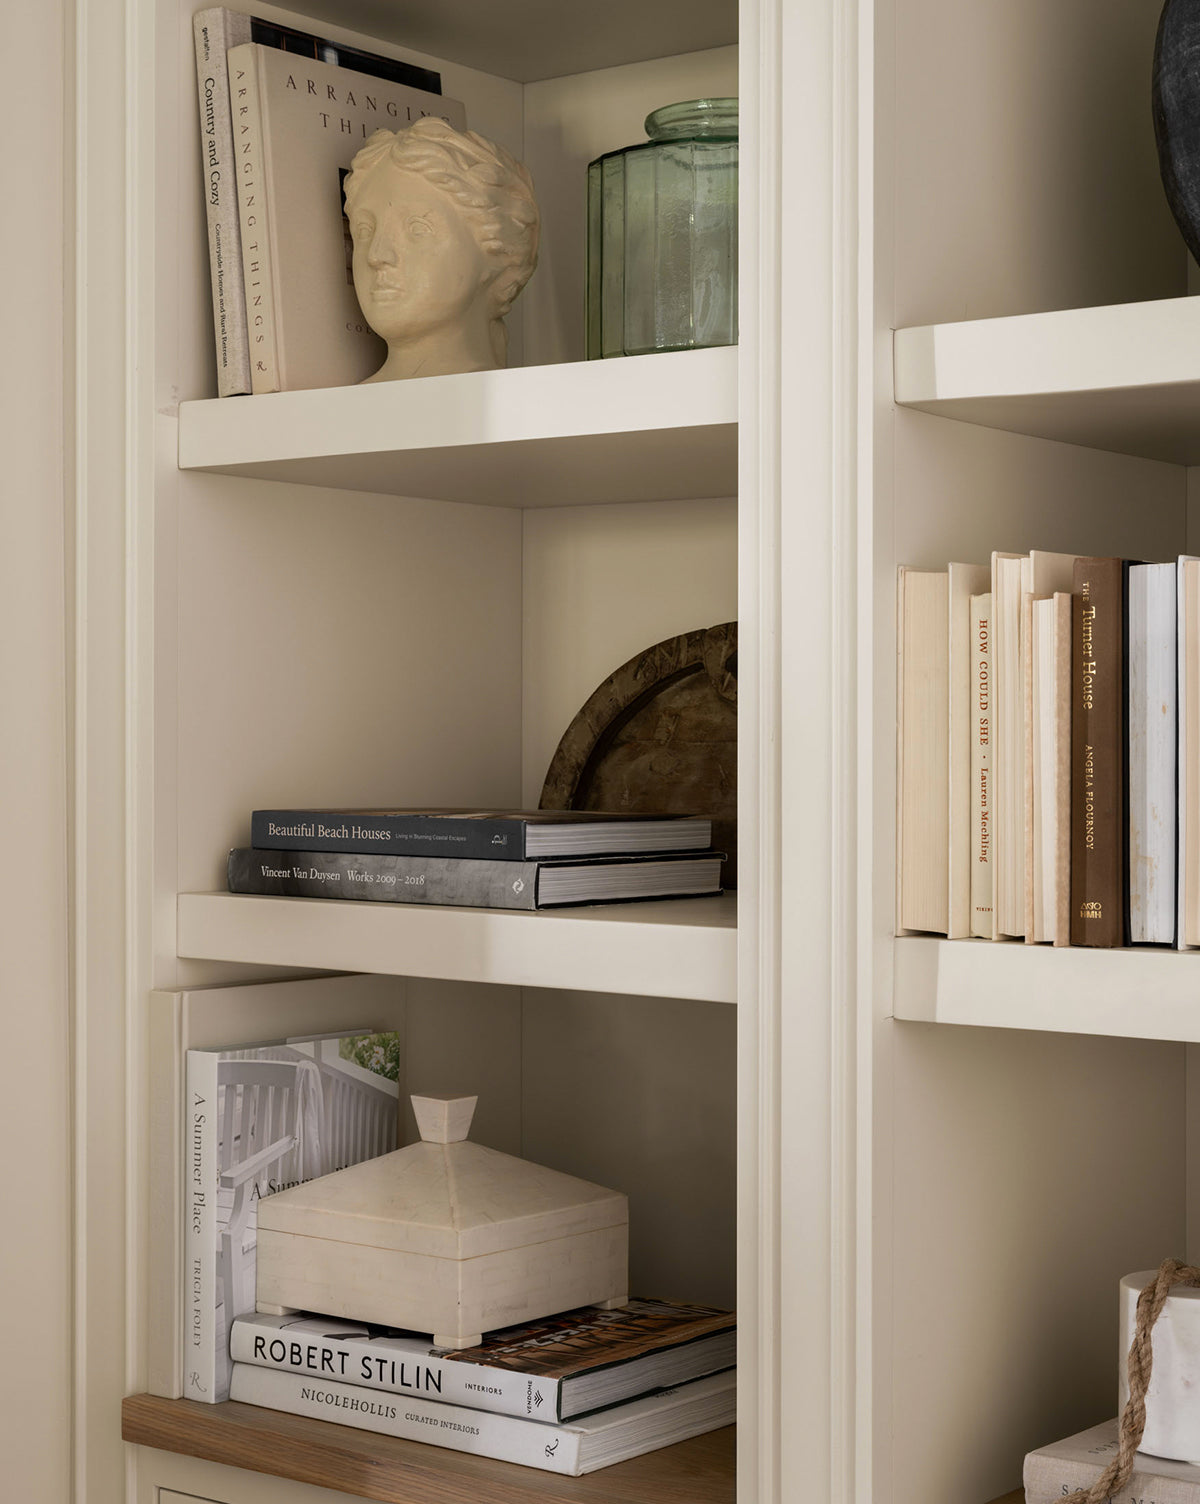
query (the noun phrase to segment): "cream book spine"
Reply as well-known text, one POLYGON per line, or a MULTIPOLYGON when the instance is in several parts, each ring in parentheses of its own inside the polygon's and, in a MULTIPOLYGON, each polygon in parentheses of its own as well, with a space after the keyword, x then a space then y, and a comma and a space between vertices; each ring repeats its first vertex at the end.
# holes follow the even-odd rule
POLYGON ((233 129, 251 387, 254 394, 280 391, 280 384, 274 256, 269 197, 266 191, 266 137, 263 118, 263 99, 259 67, 262 49, 250 42, 231 49, 228 56, 229 82, 233 129))
POLYGON ((992 596, 989 591, 971 596, 972 680, 971 755, 971 936, 993 938, 993 868, 991 844, 992 800, 992 757, 991 736, 992 714, 991 634, 992 596))
POLYGON ((1023 935, 1026 943, 1036 943, 1039 929, 1038 896, 1035 887, 1036 851, 1038 836, 1038 811, 1035 806, 1035 760, 1037 753, 1034 723, 1037 687, 1034 648, 1034 597, 1029 592, 1022 592, 1020 626, 1023 777, 1022 827, 1023 843, 1023 869, 1022 892, 1024 907, 1023 935))
POLYGON ((1127 577, 1128 662, 1127 690, 1128 786, 1129 943, 1175 944, 1177 729, 1177 568, 1175 564, 1132 564, 1127 577))
POLYGON ((993 937, 1020 936, 1024 930, 1024 759, 1020 624, 1022 581, 1022 556, 1013 554, 992 554, 993 663, 993 790, 992 813, 993 900, 993 937))
POLYGON ((1069 594, 1061 591, 1053 596, 1033 600, 1030 642, 1032 693, 1031 741, 1032 807, 1032 844, 1027 875, 1031 897, 1027 943, 1069 943, 1069 826, 1071 611, 1069 594))
POLYGON ((948 883, 949 887, 948 938, 966 938, 971 934, 972 798, 971 770, 972 708, 975 697, 971 603, 973 596, 987 589, 990 579, 989 567, 954 563, 948 566, 948 739, 948 883))
POLYGON ((1053 648, 1054 681, 1052 694, 1054 739, 1052 763, 1054 771, 1054 833, 1052 842, 1054 871, 1054 946, 1067 946, 1070 942, 1071 781, 1072 636, 1072 594, 1068 591, 1056 591, 1052 598, 1053 648))
POLYGON ((946 935, 948 927, 948 806, 949 703, 948 686, 948 574, 900 567, 898 585, 899 632, 898 741, 898 928, 946 935))
POLYGON ((218 387, 220 397, 250 393, 251 389, 236 180, 227 55, 229 48, 250 42, 251 17, 219 6, 197 12, 193 21, 202 152, 202 178, 205 199, 218 387))
POLYGON ((1177 591, 1178 632, 1177 665, 1178 772, 1177 781, 1178 868, 1177 873, 1177 947, 1183 949, 1200 945, 1200 558, 1184 556, 1178 560, 1177 591))

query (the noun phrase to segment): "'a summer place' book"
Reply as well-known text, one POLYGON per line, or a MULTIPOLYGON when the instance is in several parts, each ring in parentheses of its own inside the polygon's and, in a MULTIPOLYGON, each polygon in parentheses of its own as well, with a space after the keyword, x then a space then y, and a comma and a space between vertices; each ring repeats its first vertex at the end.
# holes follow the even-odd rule
POLYGON ((250 843, 255 848, 519 861, 539 858, 704 850, 711 844, 712 824, 707 816, 646 814, 562 810, 512 811, 456 809, 399 810, 369 809, 288 809, 253 811, 250 843))
POLYGON ((391 1395, 372 1389, 244 1363, 234 1364, 231 1399, 573 1476, 599 1469, 732 1423, 736 1413, 736 1374, 731 1369, 566 1423, 552 1423, 491 1413, 416 1395, 391 1395))
POLYGON ((563 1421, 736 1365, 736 1320, 733 1312, 669 1301, 636 1299, 609 1311, 590 1306, 490 1333, 478 1347, 453 1352, 433 1347, 426 1336, 314 1316, 251 1315, 235 1321, 230 1353, 234 1361, 333 1379, 391 1393, 414 1394, 491 1412, 548 1421, 563 1421))
POLYGON ((462 103, 314 59, 303 58, 252 42, 229 49, 228 66, 252 390, 256 393, 345 385, 361 381, 383 363, 386 347, 365 323, 354 291, 348 228, 343 211, 342 176, 366 140, 380 128, 396 131, 425 116, 437 116, 461 131, 467 125, 462 103))
POLYGON ((184 1255, 184 1397, 212 1403, 227 1398, 230 1378, 229 1333, 234 1318, 255 1311, 257 1203, 260 1197, 391 1151, 397 1147, 399 1038, 395 1033, 355 1034, 222 1050, 188 1050, 186 1068, 184 1255))

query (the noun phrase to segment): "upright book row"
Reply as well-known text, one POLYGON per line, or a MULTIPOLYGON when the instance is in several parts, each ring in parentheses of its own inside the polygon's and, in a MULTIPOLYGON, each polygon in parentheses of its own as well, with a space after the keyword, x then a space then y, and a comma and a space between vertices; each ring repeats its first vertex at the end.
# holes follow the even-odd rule
POLYGON ((207 8, 194 15, 204 197, 207 224, 219 396, 343 385, 359 382, 380 366, 386 349, 362 318, 353 283, 350 235, 343 208, 343 181, 355 155, 377 129, 397 131, 423 116, 438 116, 461 130, 467 126, 463 105, 442 96, 440 75, 422 67, 352 48, 227 8, 207 8))
POLYGON ((898 591, 898 928, 944 935, 1104 947, 1134 944, 1200 946, 1200 559, 1154 564, 1032 551, 1028 556, 994 553, 988 565, 951 564, 942 572, 900 568, 898 591))

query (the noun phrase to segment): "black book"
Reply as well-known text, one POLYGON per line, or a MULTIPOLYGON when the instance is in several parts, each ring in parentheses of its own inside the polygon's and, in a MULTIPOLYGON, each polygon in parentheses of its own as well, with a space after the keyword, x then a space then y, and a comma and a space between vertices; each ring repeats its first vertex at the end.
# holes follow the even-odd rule
POLYGON ((232 893, 525 910, 565 906, 720 894, 721 853, 713 852, 512 862, 451 858, 252 849, 232 849, 228 862, 228 886, 232 893))
POLYGON ((467 809, 417 810, 294 809, 253 811, 250 842, 255 849, 458 858, 494 861, 523 861, 564 856, 632 855, 706 850, 712 841, 711 821, 708 817, 566 811, 475 811, 467 809))

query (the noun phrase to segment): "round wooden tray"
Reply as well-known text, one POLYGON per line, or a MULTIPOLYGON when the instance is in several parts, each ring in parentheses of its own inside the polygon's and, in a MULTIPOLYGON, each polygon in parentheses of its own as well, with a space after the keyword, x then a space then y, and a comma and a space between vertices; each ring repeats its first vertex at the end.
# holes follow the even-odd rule
POLYGON ((540 808, 709 815, 713 821, 713 846, 729 854, 721 875, 725 887, 736 886, 737 694, 737 623, 730 622, 666 639, 625 662, 595 690, 567 728, 551 761, 540 799, 540 808))

